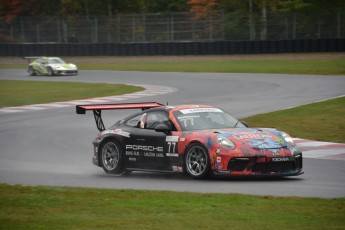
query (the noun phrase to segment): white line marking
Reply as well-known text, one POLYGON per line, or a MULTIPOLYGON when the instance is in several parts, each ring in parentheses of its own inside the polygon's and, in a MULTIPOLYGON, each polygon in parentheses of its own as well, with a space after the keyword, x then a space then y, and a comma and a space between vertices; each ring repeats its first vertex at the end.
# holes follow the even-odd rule
POLYGON ((25 112, 54 108, 59 108, 72 106, 82 104, 110 103, 112 101, 117 101, 138 98, 147 97, 164 94, 172 93, 178 90, 175 88, 165 86, 145 85, 136 85, 145 88, 143 91, 138 92, 131 94, 127 94, 115 96, 103 97, 94 98, 78 100, 69 101, 61 102, 56 102, 44 104, 38 104, 22 106, 14 107, 8 107, 0 108, 0 114, 25 112))

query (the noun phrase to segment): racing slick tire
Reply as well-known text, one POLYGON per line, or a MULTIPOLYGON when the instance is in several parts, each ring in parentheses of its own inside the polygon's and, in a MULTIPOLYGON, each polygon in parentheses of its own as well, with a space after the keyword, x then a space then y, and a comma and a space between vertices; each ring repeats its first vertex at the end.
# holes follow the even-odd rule
POLYGON ((49 76, 53 76, 54 74, 53 69, 50 67, 48 67, 47 70, 47 75, 49 76))
POLYGON ((32 66, 29 66, 28 68, 28 72, 30 76, 35 76, 36 75, 35 71, 32 66))
POLYGON ((185 170, 189 176, 193 177, 195 179, 202 179, 207 178, 210 174, 211 169, 209 156, 208 151, 205 146, 198 143, 193 143, 187 148, 185 156, 185 160, 184 164, 185 170))
POLYGON ((118 143, 113 139, 107 139, 102 145, 99 153, 99 157, 101 165, 103 169, 107 174, 124 175, 130 173, 126 170, 124 170, 124 164, 122 152, 120 147, 118 143))

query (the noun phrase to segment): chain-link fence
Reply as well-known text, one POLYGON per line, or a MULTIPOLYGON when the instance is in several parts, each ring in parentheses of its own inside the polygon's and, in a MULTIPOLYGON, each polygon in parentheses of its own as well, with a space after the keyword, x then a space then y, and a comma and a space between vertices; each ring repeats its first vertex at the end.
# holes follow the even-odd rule
POLYGON ((254 14, 240 15, 231 12, 215 11, 200 13, 139 14, 131 15, 120 14, 111 17, 107 16, 73 17, 27 17, 19 18, 8 25, 4 21, 0 22, 0 43, 7 43, 121 43, 166 42, 201 41, 242 41, 310 39, 329 39, 345 37, 345 10, 334 10, 320 14, 300 12, 293 13, 275 12, 269 12, 264 16, 258 13, 254 14))

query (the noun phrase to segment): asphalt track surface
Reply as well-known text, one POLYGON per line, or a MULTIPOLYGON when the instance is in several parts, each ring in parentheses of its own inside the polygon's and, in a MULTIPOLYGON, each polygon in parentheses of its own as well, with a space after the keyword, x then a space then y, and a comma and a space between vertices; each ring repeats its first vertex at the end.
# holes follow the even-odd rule
MULTIPOLYGON (((69 186, 124 189, 164 190, 209 193, 234 193, 281 196, 324 197, 322 198, 345 197, 345 161, 304 158, 304 175, 280 179, 254 179, 214 178, 202 181, 194 180, 185 175, 135 172, 127 176, 118 177, 105 174, 102 169, 91 164, 92 148, 91 142, 97 133, 92 113, 84 115, 76 115, 74 106, 67 107, 7 114, 0 114, 0 183, 34 185, 69 186)), ((193 103, 198 104, 211 104, 222 108, 238 118, 252 115, 301 105, 340 96, 345 94, 345 78, 336 76, 281 75, 271 74, 225 74, 203 73, 164 73, 109 71, 80 71, 79 76, 67 77, 30 77, 22 70, 0 70, 0 79, 23 80, 118 83, 154 85, 174 87, 179 91, 173 93, 121 101, 130 102, 157 101, 163 103, 169 102, 169 105, 193 103)), ((117 121, 133 111, 107 111, 103 114, 106 127, 117 121)))

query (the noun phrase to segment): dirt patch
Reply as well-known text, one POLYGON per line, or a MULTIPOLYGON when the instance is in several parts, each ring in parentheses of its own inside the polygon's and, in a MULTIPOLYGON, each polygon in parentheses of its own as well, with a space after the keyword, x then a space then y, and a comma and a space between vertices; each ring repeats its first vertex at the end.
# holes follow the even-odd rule
MULTIPOLYGON (((345 58, 345 53, 294 53, 292 54, 266 54, 224 55, 204 55, 170 56, 103 56, 71 57, 63 57, 66 62, 77 63, 103 63, 126 62, 182 62, 205 61, 216 61, 239 60, 263 60, 286 59, 314 59, 345 58)), ((27 60, 26 60, 21 57, 0 57, 0 64, 27 64, 27 60)))

